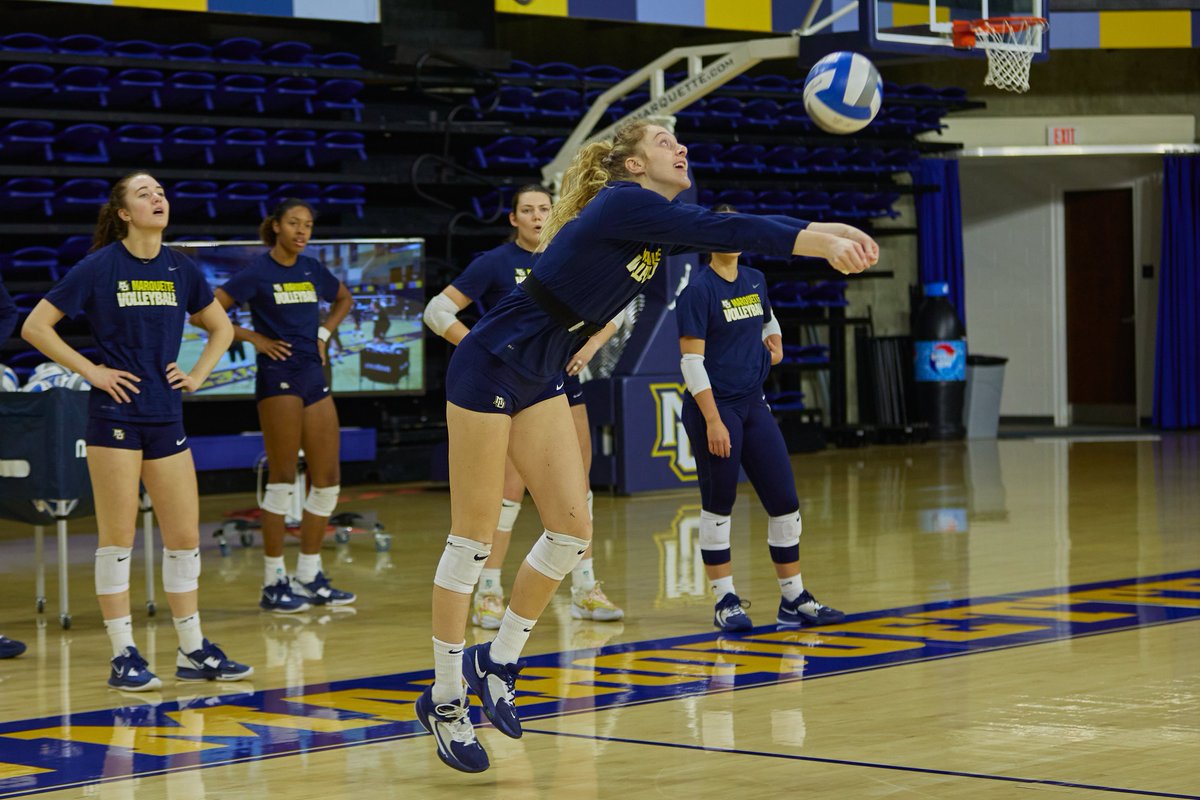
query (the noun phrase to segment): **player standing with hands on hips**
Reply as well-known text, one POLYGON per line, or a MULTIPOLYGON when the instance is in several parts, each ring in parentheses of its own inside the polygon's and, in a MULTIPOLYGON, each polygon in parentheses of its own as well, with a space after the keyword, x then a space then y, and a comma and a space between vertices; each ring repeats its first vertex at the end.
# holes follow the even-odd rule
POLYGON ((562 194, 541 234, 543 252, 520 288, 500 301, 461 342, 450 362, 446 386, 451 494, 451 530, 433 581, 433 624, 435 681, 416 701, 416 718, 434 735, 440 759, 455 769, 478 773, 490 765, 469 718, 463 678, 499 731, 516 739, 523 734, 514 701, 519 657, 534 626, 561 582, 585 553, 592 537, 581 459, 566 398, 562 396, 563 366, 586 338, 598 332, 644 288, 666 255, 699 250, 725 252, 748 250, 779 256, 792 254, 823 257, 842 272, 862 272, 878 259, 878 247, 868 235, 847 225, 716 213, 672 200, 690 185, 686 150, 665 127, 641 119, 620 128, 613 139, 585 145, 563 177, 562 194), (472 594, 489 551, 502 497, 505 459, 509 455, 529 486, 546 528, 520 567, 503 621, 494 642, 465 649, 465 632, 472 594))
MULTIPOLYGON (((681 368, 688 389, 681 416, 695 456, 702 501, 699 546, 715 601, 714 626, 730 633, 753 627, 733 584, 730 545, 731 513, 736 497, 740 471, 743 467, 769 516, 767 541, 782 594, 776 622, 786 625, 817 625, 841 622, 845 614, 820 604, 804 586, 799 565, 799 542, 802 528, 795 482, 785 441, 761 390, 769 369, 783 358, 781 328, 770 307, 763 272, 738 265, 738 253, 714 252, 708 269, 700 270, 678 298, 676 311, 682 355, 681 368)), ((734 213, 733 207, 724 204, 715 210, 720 213, 734 213)))
POLYGON ((119 179, 100 212, 91 253, 69 272, 29 314, 21 335, 46 356, 81 375, 92 385, 86 439, 88 464, 95 500, 100 545, 95 554, 95 582, 104 621, 113 649, 109 686, 124 691, 149 691, 162 686, 134 644, 129 597, 130 561, 139 507, 139 483, 143 483, 154 504, 164 542, 162 578, 180 644, 176 660, 177 681, 234 681, 250 677, 253 668, 233 661, 202 635, 198 607, 198 579, 200 574, 198 489, 194 465, 182 422, 182 393, 197 391, 232 342, 232 327, 198 267, 188 258, 162 245, 170 206, 162 186, 149 174, 136 172, 119 179), (63 316, 86 316, 104 363, 94 364, 64 341, 54 329, 63 316), (184 323, 190 315, 209 335, 195 366, 187 373, 177 363, 184 323))
POLYGON ((340 492, 340 423, 323 367, 328 361, 327 344, 354 302, 348 288, 316 259, 303 254, 314 227, 314 212, 304 200, 286 199, 260 224, 260 239, 271 248, 215 291, 217 300, 226 311, 236 304, 249 303, 253 330, 234 326, 234 338, 249 342, 257 349, 256 398, 268 463, 268 480, 261 504, 264 551, 264 583, 259 607, 278 613, 296 613, 317 605, 343 606, 355 602, 355 594, 333 587, 324 573, 320 549, 340 492), (303 505, 300 552, 295 576, 289 579, 284 558, 285 519, 291 508, 301 447, 311 485, 303 505), (323 300, 332 304, 326 320, 321 325, 318 305, 323 300))

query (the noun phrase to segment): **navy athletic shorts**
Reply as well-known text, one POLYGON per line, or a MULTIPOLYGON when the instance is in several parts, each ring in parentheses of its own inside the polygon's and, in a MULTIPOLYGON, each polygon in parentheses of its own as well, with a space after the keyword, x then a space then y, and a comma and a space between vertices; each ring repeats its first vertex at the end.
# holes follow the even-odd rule
POLYGON ((188 450, 187 437, 182 420, 170 422, 135 422, 95 418, 89 418, 85 436, 87 446, 103 447, 141 451, 145 460, 161 459, 188 450))
POLYGON ((532 380, 521 375, 481 345, 475 343, 469 334, 457 346, 450 360, 446 378, 446 401, 465 409, 486 413, 499 413, 511 416, 542 401, 564 394, 566 376, 562 375, 548 383, 542 380, 532 380))
POLYGON ((255 392, 257 400, 283 395, 292 395, 300 397, 305 408, 329 396, 330 392, 323 366, 318 363, 307 363, 300 366, 283 366, 259 360, 257 372, 255 392))
POLYGON ((583 387, 578 375, 565 375, 565 385, 564 389, 570 406, 584 405, 584 394, 583 387))

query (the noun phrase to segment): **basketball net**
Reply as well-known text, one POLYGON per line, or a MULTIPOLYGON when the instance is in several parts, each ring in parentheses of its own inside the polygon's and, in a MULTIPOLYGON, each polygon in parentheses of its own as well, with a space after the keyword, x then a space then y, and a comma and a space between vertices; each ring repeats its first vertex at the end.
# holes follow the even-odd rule
POLYGON ((1041 33, 1049 26, 1045 18, 1031 17, 1011 17, 975 20, 969 23, 955 22, 955 46, 977 47, 987 52, 988 70, 984 83, 1006 91, 1023 92, 1029 90, 1029 75, 1033 57, 1039 49, 1041 33))

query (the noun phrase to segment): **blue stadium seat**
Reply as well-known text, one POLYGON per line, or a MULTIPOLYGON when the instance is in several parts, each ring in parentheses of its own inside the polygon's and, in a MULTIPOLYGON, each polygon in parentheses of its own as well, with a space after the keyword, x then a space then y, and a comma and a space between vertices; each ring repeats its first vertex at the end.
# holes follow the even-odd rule
POLYGON ((284 200, 294 198, 302 200, 315 208, 321 206, 321 190, 319 184, 307 182, 290 182, 279 185, 271 193, 269 204, 272 208, 284 200))
POLYGON ((688 146, 688 163, 694 169, 719 173, 724 165, 722 154, 724 147, 721 143, 698 141, 688 146))
POLYGON ((482 147, 474 147, 475 162, 477 166, 483 169, 523 167, 531 169, 538 167, 538 158, 533 154, 538 142, 534 138, 526 136, 502 136, 482 147))
POLYGON ((579 80, 582 76, 581 68, 566 62, 546 62, 535 67, 533 73, 534 78, 540 80, 579 80))
POLYGON ((766 168, 762 161, 766 149, 763 145, 755 144, 735 144, 725 148, 721 160, 730 171, 759 174, 764 172, 766 168))
POLYGON ((54 68, 41 64, 23 63, 10 66, 0 74, 0 105, 21 106, 34 104, 45 97, 54 93, 55 89, 54 81, 55 73, 54 68))
POLYGON ((561 149, 565 141, 565 137, 553 137, 538 144, 533 151, 533 155, 539 167, 552 161, 561 149))
POLYGON ((838 191, 831 194, 831 212, 835 219, 844 220, 855 220, 865 218, 863 203, 866 197, 864 193, 857 191, 838 191))
POLYGON ((737 128, 742 120, 742 103, 739 99, 731 97, 709 96, 704 106, 706 126, 712 127, 737 128))
POLYGON ((260 75, 245 73, 232 73, 221 78, 212 94, 213 110, 241 112, 251 110, 261 114, 264 110, 264 96, 266 92, 267 80, 260 75))
POLYGON ((318 140, 316 131, 302 129, 283 129, 271 132, 267 146, 263 151, 265 162, 271 165, 303 165, 311 168, 316 166, 316 160, 314 156, 318 140))
POLYGON ((311 78, 299 76, 285 76, 276 80, 269 85, 263 99, 263 108, 266 113, 313 115, 312 103, 317 94, 318 82, 311 78))
MULTIPOLYGON (((586 114, 595 105, 597 100, 607 89, 596 89, 585 92, 582 111, 586 114)), ((614 122, 622 115, 618 104, 609 105, 600 119, 606 123, 614 122)))
POLYGON ((519 86, 501 86, 496 93, 480 100, 478 105, 488 118, 500 118, 520 120, 525 120, 535 113, 535 98, 533 90, 527 87, 519 86))
POLYGON ((780 281, 771 283, 768 293, 769 300, 772 306, 779 309, 789 309, 804 308, 808 306, 808 302, 803 299, 803 294, 808 288, 808 284, 803 281, 780 281))
POLYGON ((82 33, 62 36, 54 43, 54 49, 58 52, 63 54, 81 56, 107 56, 109 53, 106 39, 91 34, 82 33))
POLYGON ((880 163, 886 172, 893 172, 910 171, 916 169, 919 162, 920 155, 917 150, 910 148, 897 148, 887 152, 880 163))
POLYGON ((322 192, 320 205, 328 211, 335 212, 348 209, 354 212, 360 220, 363 216, 363 209, 366 203, 366 187, 359 184, 332 184, 325 187, 322 192))
POLYGON ((0 128, 0 159, 8 162, 27 161, 48 162, 53 160, 52 146, 55 134, 55 125, 51 122, 43 120, 25 120, 17 119, 0 128))
POLYGON ((355 121, 360 123, 364 104, 356 98, 364 87, 363 82, 352 79, 330 79, 325 81, 319 86, 313 106, 318 111, 350 111, 355 121))
POLYGON ((163 137, 161 125, 145 125, 135 121, 134 124, 124 125, 116 129, 108 140, 108 154, 114 161, 134 164, 145 163, 162 163, 162 141, 163 137))
POLYGON ((850 173, 864 175, 875 175, 882 174, 887 170, 883 163, 886 153, 881 148, 869 147, 861 147, 850 150, 845 162, 850 173))
POLYGON ((107 126, 91 123, 81 123, 64 128, 56 135, 53 149, 55 161, 70 163, 107 164, 110 160, 107 144, 111 132, 107 126))
POLYGON ((212 97, 217 85, 215 76, 209 72, 184 71, 168 74, 162 96, 162 104, 165 109, 199 109, 211 111, 214 107, 212 97))
POLYGON ((215 60, 222 62, 254 64, 262 63, 260 56, 262 45, 260 41, 252 38, 244 37, 233 37, 222 41, 213 46, 212 53, 215 60))
POLYGON ((159 70, 138 68, 123 70, 116 74, 111 80, 108 100, 110 107, 140 109, 148 104, 156 110, 162 107, 161 93, 166 86, 163 72, 159 70))
POLYGON ((76 178, 67 180, 57 188, 52 204, 54 213, 58 215, 95 218, 100 207, 108 201, 111 188, 106 180, 92 178, 76 178))
POLYGON ((533 65, 527 62, 513 58, 509 68, 502 70, 496 70, 496 75, 502 78, 529 79, 533 78, 535 74, 535 69, 533 65))
POLYGON ((811 172, 821 174, 841 174, 849 170, 844 161, 848 155, 848 151, 840 147, 818 147, 809 149, 804 166, 811 172))
POLYGON ((64 272, 71 266, 84 258, 90 250, 92 242, 92 237, 87 235, 75 235, 69 237, 60 244, 57 249, 57 256, 60 272, 64 272))
POLYGON ((315 161, 319 164, 328 164, 340 162, 348 158, 355 157, 362 162, 368 159, 365 147, 365 135, 357 131, 331 131, 320 136, 314 154, 315 161))
POLYGON ((884 191, 880 192, 866 193, 864 197, 860 202, 860 208, 866 218, 884 217, 895 218, 899 216, 899 212, 892 207, 899 200, 900 194, 896 192, 884 191))
POLYGON ((5 50, 35 53, 50 53, 54 51, 54 40, 47 36, 32 32, 16 32, 0 36, 0 50, 5 50))
POLYGON ((320 54, 316 54, 310 58, 310 64, 325 69, 354 70, 362 70, 361 57, 355 53, 342 51, 320 54))
POLYGON ((283 41, 268 46, 259 53, 261 60, 268 64, 287 66, 304 66, 308 65, 313 54, 313 47, 306 42, 296 41, 283 41))
POLYGON ((214 162, 213 150, 217 143, 216 129, 205 126, 179 126, 168 132, 164 137, 161 149, 164 163, 202 163, 211 166, 214 162))
POLYGON ((805 147, 793 145, 779 145, 762 156, 762 162, 767 173, 779 175, 798 175, 805 174, 808 170, 802 165, 808 153, 805 147))
POLYGON ((71 66, 62 70, 55 79, 55 94, 54 99, 57 104, 75 107, 107 107, 109 90, 109 71, 103 67, 85 66, 71 66))
POLYGON ((579 91, 563 88, 556 88, 543 91, 534 96, 534 113, 530 116, 555 121, 574 122, 582 116, 582 98, 579 91))
POLYGON ((502 187, 502 188, 471 198, 472 209, 476 216, 482 219, 491 219, 504 216, 511 208, 513 187, 502 187))
POLYGON ((615 84, 622 80, 629 74, 628 71, 611 65, 594 65, 582 68, 582 74, 585 79, 590 82, 608 84, 615 84))
POLYGON ((707 100, 701 99, 675 112, 677 125, 680 129, 695 130, 703 130, 706 126, 706 115, 705 111, 707 100))
POLYGON ((57 249, 43 246, 32 246, 13 251, 5 267, 5 279, 15 281, 57 281, 59 277, 59 261, 57 249))
POLYGON ((795 194, 795 215, 803 219, 812 220, 820 220, 829 214, 831 201, 829 193, 822 191, 800 191, 795 194))
POLYGON ((747 190, 733 189, 718 192, 712 199, 711 205, 728 204, 732 206, 739 212, 748 213, 754 209, 757 203, 757 197, 755 192, 747 190))
POLYGON ((794 195, 789 191, 779 190, 766 190, 758 193, 756 201, 757 208, 760 213, 780 215, 795 215, 794 195))
POLYGON ((205 44, 193 42, 187 42, 167 46, 164 51, 164 56, 167 60, 191 62, 210 62, 214 60, 211 46, 205 44))
POLYGON ((227 129, 219 134, 217 143, 213 150, 214 163, 221 166, 237 164, 252 164, 262 168, 266 163, 263 152, 268 143, 268 133, 261 128, 245 127, 227 129))
POLYGON ((12 212, 41 212, 46 218, 53 215, 51 203, 54 197, 54 182, 50 179, 34 177, 19 177, 10 179, 0 186, 0 209, 12 212))
POLYGON ((218 198, 218 211, 221 216, 251 216, 259 220, 266 217, 269 213, 267 205, 270 199, 270 192, 268 184, 260 182, 241 181, 230 183, 220 190, 218 198))
POLYGON ((800 132, 806 132, 815 130, 815 126, 812 122, 805 109, 802 101, 794 101, 783 104, 777 117, 779 131, 800 132))
POLYGON ((751 79, 755 90, 761 92, 771 92, 792 94, 796 94, 794 79, 781 75, 775 74, 759 75, 751 79))
POLYGON ((111 43, 108 48, 111 55, 120 58, 136 58, 159 59, 163 57, 164 45, 144 40, 128 40, 124 41, 111 43))
POLYGON ((772 131, 779 123, 780 105, 774 100, 762 98, 757 98, 744 103, 742 110, 742 123, 747 128, 766 131, 772 131))
POLYGON ((218 196, 217 184, 211 181, 185 180, 174 184, 169 189, 167 195, 171 205, 172 214, 187 217, 202 213, 210 219, 216 218, 215 202, 218 196))

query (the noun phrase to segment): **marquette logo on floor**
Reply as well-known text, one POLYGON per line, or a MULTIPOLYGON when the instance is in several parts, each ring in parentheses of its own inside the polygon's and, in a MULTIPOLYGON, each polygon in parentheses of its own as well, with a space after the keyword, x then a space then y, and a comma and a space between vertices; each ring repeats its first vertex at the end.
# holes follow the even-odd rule
MULTIPOLYGON (((764 625, 738 637, 710 633, 531 657, 520 675, 518 701, 524 721, 576 712, 805 679, 1200 618, 1200 570, 1003 596, 970 599, 852 615, 842 624, 816 629, 787 629, 764 625)), ((408 737, 423 733, 413 714, 413 703, 432 678, 430 670, 290 689, 122 708, 0 724, 0 797, 13 797, 77 786, 408 737)), ((475 701, 471 712, 478 722, 479 705, 475 701)))

